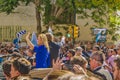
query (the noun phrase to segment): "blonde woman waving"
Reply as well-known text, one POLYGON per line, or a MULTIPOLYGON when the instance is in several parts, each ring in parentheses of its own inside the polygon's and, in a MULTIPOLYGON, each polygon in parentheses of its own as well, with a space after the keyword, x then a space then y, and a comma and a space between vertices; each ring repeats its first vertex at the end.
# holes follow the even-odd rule
POLYGON ((50 64, 49 60, 50 61, 49 53, 49 49, 48 42, 47 38, 45 34, 39 34, 37 40, 37 42, 38 46, 32 45, 34 44, 30 41, 29 36, 30 38, 30 33, 28 33, 26 37, 26 39, 27 43, 31 50, 33 50, 36 54, 36 68, 48 68, 50 64))

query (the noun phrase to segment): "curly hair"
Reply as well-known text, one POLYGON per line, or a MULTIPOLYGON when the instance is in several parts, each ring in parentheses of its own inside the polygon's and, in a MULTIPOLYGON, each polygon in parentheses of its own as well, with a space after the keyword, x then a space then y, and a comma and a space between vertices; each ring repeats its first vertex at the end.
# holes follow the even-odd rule
POLYGON ((10 73, 11 69, 12 61, 8 60, 10 61, 7 60, 3 62, 2 67, 4 73, 7 77, 11 77, 10 73))

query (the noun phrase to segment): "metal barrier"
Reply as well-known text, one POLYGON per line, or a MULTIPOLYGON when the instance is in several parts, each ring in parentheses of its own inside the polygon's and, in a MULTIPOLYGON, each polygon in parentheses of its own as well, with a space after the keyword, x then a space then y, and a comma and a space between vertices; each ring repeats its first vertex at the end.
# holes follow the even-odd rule
MULTIPOLYGON (((26 26, 0 26, 0 42, 5 42, 14 41, 12 40, 16 38, 17 31, 18 32, 22 30, 30 31, 30 32, 35 30, 31 30, 34 28, 32 26, 30 29, 30 25, 28 28, 28 26, 24 27, 26 26)), ((23 37, 24 37, 24 36, 23 35, 23 37)))

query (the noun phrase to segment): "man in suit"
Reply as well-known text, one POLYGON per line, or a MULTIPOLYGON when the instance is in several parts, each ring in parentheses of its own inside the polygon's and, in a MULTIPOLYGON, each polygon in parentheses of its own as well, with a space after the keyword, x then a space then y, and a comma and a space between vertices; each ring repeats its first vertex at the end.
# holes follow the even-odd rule
POLYGON ((46 33, 46 34, 48 41, 50 49, 50 67, 52 67, 52 60, 55 59, 56 60, 58 56, 59 52, 60 46, 56 44, 53 40, 53 35, 49 33, 46 33))
POLYGON ((90 58, 90 68, 93 72, 94 73, 99 75, 105 78, 104 80, 113 80, 111 73, 106 69, 104 68, 103 64, 104 60, 104 56, 105 56, 103 52, 98 51, 94 53, 93 52, 90 58))

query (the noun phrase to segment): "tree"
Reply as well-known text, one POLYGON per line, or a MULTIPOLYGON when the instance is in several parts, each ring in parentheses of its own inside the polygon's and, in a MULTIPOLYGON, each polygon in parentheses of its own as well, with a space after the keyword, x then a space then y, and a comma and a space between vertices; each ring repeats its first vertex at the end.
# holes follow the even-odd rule
POLYGON ((40 13, 39 9, 42 2, 40 1, 42 0, 0 0, 0 12, 7 12, 5 13, 9 14, 17 7, 22 3, 23 4, 24 2, 26 6, 27 5, 31 2, 33 2, 35 5, 36 14, 37 28, 37 33, 41 33, 42 28, 41 27, 41 20, 40 13))
MULTIPOLYGON (((46 30, 42 32, 47 32, 47 30, 49 26, 52 27, 52 25, 57 24, 74 24, 74 13, 73 15, 74 10, 72 1, 75 1, 73 0, 44 0, 43 4, 45 5, 45 13, 44 17, 45 15, 44 21, 46 28, 46 30)), ((54 30, 53 31, 57 29, 59 29, 59 27, 58 26, 54 26, 54 30)), ((64 28, 67 26, 63 26, 60 28, 64 28)), ((58 34, 59 33, 55 33, 54 35, 58 34)))
MULTIPOLYGON (((116 20, 117 16, 118 17, 116 13, 116 11, 120 9, 120 0, 75 0, 75 4, 77 8, 77 13, 81 14, 82 15, 78 17, 82 19, 90 18, 98 25, 93 25, 93 26, 101 28, 107 28, 108 33, 113 36, 112 39, 115 40, 116 40, 117 37, 115 36, 118 34, 114 33, 118 30, 119 27, 115 25, 117 25, 120 23, 117 23, 119 19, 116 20), (88 13, 89 10, 91 13, 88 13)), ((90 25, 88 24, 90 23, 86 22, 85 26, 90 25)))
MULTIPOLYGON (((98 25, 93 25, 94 27, 103 28, 107 28, 108 35, 109 34, 113 36, 112 39, 115 40, 116 40, 117 37, 114 37, 118 34, 114 33, 118 30, 118 26, 115 26, 119 24, 118 21, 116 21, 119 20, 117 17, 119 17, 116 14, 116 12, 119 8, 120 10, 120 0, 57 0, 55 1, 57 2, 51 5, 50 2, 46 3, 50 5, 47 6, 46 4, 46 10, 49 9, 47 10, 49 11, 45 11, 45 23, 49 24, 54 23, 61 23, 59 20, 63 21, 62 23, 71 23, 73 24, 74 23, 73 19, 74 21, 74 12, 73 14, 74 10, 73 1, 74 1, 76 10, 76 13, 80 14, 79 18, 84 19, 90 18, 98 25), (67 18, 72 21, 65 22, 67 21, 66 17, 67 18), (92 13, 88 13, 89 10, 92 13), (65 14, 65 17, 63 17, 64 16, 65 14), (62 16, 63 18, 62 20, 62 16), (116 20, 116 18, 118 19, 116 20), (68 15, 70 16, 67 16, 68 15)), ((85 26, 90 25, 88 24, 90 23, 86 22, 85 26)), ((49 1, 51 0, 47 0, 45 1, 49 1)))
POLYGON ((7 12, 5 13, 10 14, 13 10, 14 12, 14 9, 20 5, 22 1, 22 5, 24 2, 27 6, 30 2, 33 2, 35 4, 36 12, 37 29, 37 33, 41 33, 42 30, 41 25, 41 12, 42 8, 41 5, 45 5, 45 12, 44 17, 45 15, 44 23, 48 25, 52 25, 54 23, 71 23, 72 21, 71 17, 73 16, 72 11, 73 9, 71 1, 73 0, 54 0, 57 2, 51 3, 51 0, 0 0, 0 12, 7 12), (68 18, 69 16, 69 20, 68 18))
POLYGON ((71 19, 73 16, 73 7, 72 0, 52 0, 57 2, 49 3, 52 1, 50 0, 44 0, 45 8, 45 24, 61 23, 65 23, 63 24, 68 23, 73 23, 71 19))
MULTIPOLYGON (((108 33, 111 35, 116 36, 114 34, 118 28, 118 26, 115 26, 119 24, 116 18, 120 18, 116 15, 116 11, 120 9, 120 0, 0 0, 0 11, 3 12, 7 12, 9 14, 17 7, 19 6, 21 2, 25 3, 27 5, 31 2, 33 2, 35 4, 36 12, 37 28, 37 33, 41 33, 42 30, 41 25, 41 13, 40 11, 42 10, 41 5, 45 5, 45 12, 44 17, 45 15, 44 21, 45 25, 51 25, 55 23, 55 24, 60 23, 68 24, 72 23, 73 25, 74 21, 74 12, 76 7, 76 13, 80 14, 79 18, 83 19, 87 18, 91 18, 91 19, 98 24, 93 26, 100 27, 109 27, 108 29, 108 33), (91 14, 88 13, 88 9, 91 13, 91 14), (75 5, 74 7, 73 3, 74 1, 75 5), (53 1, 53 3, 50 2, 53 1)), ((85 26, 89 25, 89 23, 87 21, 85 26)), ((112 38, 115 39, 115 37, 112 38)))

